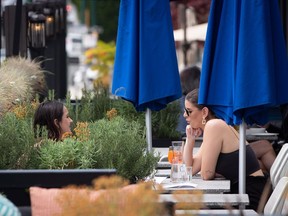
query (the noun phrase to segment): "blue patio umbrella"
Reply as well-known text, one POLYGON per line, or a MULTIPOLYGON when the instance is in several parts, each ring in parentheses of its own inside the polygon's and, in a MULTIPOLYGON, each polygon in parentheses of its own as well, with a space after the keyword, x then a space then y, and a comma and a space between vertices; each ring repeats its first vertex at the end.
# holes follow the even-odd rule
POLYGON ((268 0, 255 1, 247 0, 213 0, 211 4, 206 40, 205 44, 199 94, 199 103, 209 105, 218 117, 222 118, 230 125, 240 125, 239 187, 239 193, 245 193, 245 166, 246 156, 244 151, 245 143, 245 122, 249 124, 254 123, 262 124, 266 122, 267 110, 272 107, 282 104, 288 103, 288 93, 287 89, 288 73, 288 66, 284 35, 281 25, 280 13, 278 6, 278 1, 268 0))
POLYGON ((167 104, 181 97, 181 89, 173 32, 169 0, 121 0, 118 24, 118 29, 116 47, 116 52, 112 88, 112 93, 132 103, 137 111, 146 111, 146 119, 148 150, 151 150, 152 146, 151 110, 160 110, 166 107, 167 104))

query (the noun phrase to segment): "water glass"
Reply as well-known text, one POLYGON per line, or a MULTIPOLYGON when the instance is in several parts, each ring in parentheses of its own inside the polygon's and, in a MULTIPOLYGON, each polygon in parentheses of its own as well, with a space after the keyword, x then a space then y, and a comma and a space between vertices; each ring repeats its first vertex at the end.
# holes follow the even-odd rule
POLYGON ((187 181, 188 177, 187 178, 187 173, 185 164, 173 163, 171 165, 171 174, 170 176, 171 182, 183 182, 187 181))
POLYGON ((171 166, 171 172, 170 176, 171 182, 178 182, 180 177, 180 168, 178 163, 172 163, 171 166))
POLYGON ((190 182, 191 180, 192 182, 192 177, 193 175, 192 170, 192 166, 186 166, 186 181, 190 182))

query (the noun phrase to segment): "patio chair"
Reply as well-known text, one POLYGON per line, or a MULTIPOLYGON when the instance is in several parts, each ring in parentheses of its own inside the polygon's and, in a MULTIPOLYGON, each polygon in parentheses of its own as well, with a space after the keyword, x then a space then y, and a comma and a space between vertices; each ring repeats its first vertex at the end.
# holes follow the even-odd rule
POLYGON ((275 188, 275 187, 281 178, 281 177, 286 176, 288 175, 288 143, 287 143, 283 145, 274 162, 270 170, 270 176, 272 187, 275 188))
POLYGON ((288 197, 287 195, 282 209, 281 215, 288 215, 288 197))
POLYGON ((164 155, 166 156, 162 156, 159 161, 160 162, 168 162, 168 156, 164 155))
POLYGON ((265 206, 264 211, 264 215, 281 215, 282 211, 286 210, 284 208, 285 204, 287 207, 287 203, 285 203, 288 195, 288 177, 282 177, 276 186, 268 200, 265 206))

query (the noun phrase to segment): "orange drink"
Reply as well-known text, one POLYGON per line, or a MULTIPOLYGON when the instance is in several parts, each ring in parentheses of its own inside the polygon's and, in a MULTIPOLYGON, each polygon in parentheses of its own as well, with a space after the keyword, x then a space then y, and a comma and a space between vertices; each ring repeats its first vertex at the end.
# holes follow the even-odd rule
POLYGON ((182 152, 183 142, 181 141, 172 141, 173 151, 173 163, 183 164, 181 163, 183 163, 183 159, 182 152))
POLYGON ((172 163, 174 155, 173 151, 173 147, 171 146, 170 145, 168 152, 168 160, 171 164, 172 163))
POLYGON ((180 150, 181 151, 177 150, 174 150, 173 153, 173 157, 174 155, 173 159, 173 163, 178 163, 179 164, 183 163, 182 155, 182 151, 180 150))

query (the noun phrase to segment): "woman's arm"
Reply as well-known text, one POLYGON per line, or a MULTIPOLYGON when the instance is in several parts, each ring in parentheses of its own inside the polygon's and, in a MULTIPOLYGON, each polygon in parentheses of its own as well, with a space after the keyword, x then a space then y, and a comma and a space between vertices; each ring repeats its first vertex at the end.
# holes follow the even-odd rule
POLYGON ((222 148, 224 128, 220 120, 209 120, 205 126, 205 132, 203 138, 203 142, 201 146, 202 148, 202 152, 201 171, 201 175, 202 179, 207 180, 214 179, 215 175, 215 171, 217 163, 218 158, 222 148))
POLYGON ((186 128, 186 140, 185 145, 183 151, 183 160, 186 166, 192 166, 193 174, 194 175, 200 171, 201 167, 201 146, 197 154, 193 155, 193 150, 195 143, 195 137, 200 135, 201 133, 202 135, 202 131, 200 131, 200 129, 196 131, 192 129, 190 125, 189 124, 186 128))

